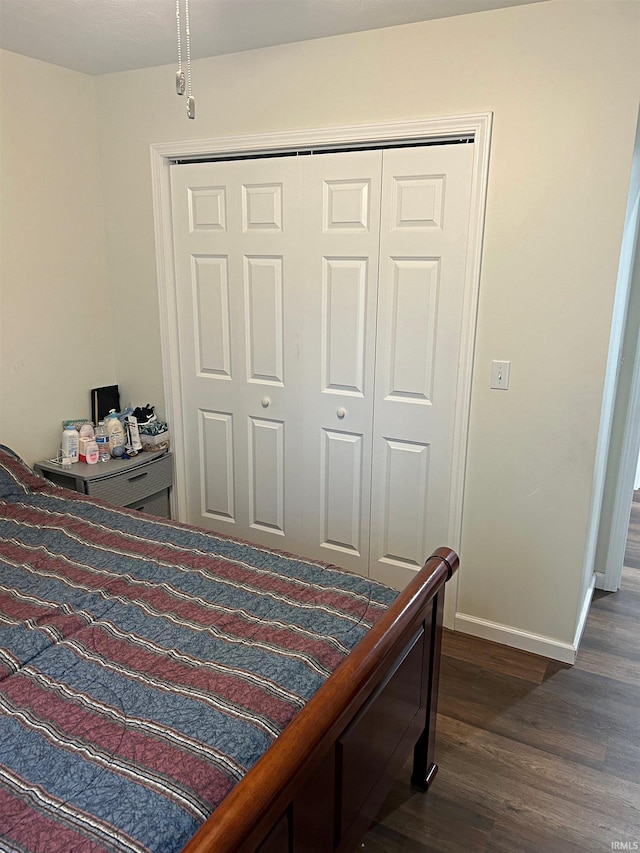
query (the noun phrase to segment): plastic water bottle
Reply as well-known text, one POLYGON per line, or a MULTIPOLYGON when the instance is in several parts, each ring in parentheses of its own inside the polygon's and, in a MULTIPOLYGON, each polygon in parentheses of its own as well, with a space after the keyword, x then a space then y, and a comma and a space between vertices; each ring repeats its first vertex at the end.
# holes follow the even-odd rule
POLYGON ((99 462, 105 462, 110 460, 109 439, 109 434, 106 425, 102 419, 95 428, 95 440, 98 447, 99 457, 99 462))

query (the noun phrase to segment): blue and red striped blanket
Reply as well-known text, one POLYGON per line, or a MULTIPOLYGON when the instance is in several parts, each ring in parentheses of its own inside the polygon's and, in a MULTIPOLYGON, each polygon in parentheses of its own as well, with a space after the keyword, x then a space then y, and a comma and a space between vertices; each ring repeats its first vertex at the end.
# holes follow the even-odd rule
POLYGON ((0 849, 14 851, 178 851, 396 597, 395 591, 353 574, 93 500, 43 481, 5 448, 0 448, 0 849))

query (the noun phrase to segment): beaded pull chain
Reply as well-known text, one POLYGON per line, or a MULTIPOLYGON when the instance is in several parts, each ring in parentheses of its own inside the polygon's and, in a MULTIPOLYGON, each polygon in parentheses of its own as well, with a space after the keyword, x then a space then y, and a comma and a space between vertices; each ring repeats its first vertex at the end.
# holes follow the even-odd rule
POLYGON ((195 99, 192 94, 191 64, 190 43, 189 3, 189 0, 185 0, 185 29, 186 41, 187 63, 187 116, 191 119, 195 119, 195 99))
MULTIPOLYGON (((190 37, 189 4, 189 0, 184 0, 185 8, 185 32, 186 54, 186 66, 187 70, 186 81, 187 103, 187 116, 191 119, 195 119, 195 99, 192 93, 191 64, 190 37)), ((185 91, 185 74, 182 68, 182 42, 181 29, 180 0, 176 0, 177 49, 178 53, 178 68, 176 72, 176 91, 178 95, 184 95, 185 91)))
POLYGON ((179 0, 176 0, 176 13, 177 35, 178 68, 176 72, 176 91, 178 95, 183 95, 185 91, 185 75, 182 69, 181 31, 179 0))

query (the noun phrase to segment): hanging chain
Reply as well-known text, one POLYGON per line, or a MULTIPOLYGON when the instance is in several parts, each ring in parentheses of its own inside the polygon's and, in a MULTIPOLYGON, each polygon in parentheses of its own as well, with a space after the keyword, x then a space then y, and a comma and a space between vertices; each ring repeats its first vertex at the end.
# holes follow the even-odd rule
POLYGON ((190 42, 189 0, 185 0, 185 25, 186 45, 187 67, 187 116, 191 119, 195 119, 195 99, 192 95, 191 61, 190 42))
POLYGON ((179 0, 176 0, 176 14, 177 38, 178 68, 176 72, 176 91, 178 95, 183 95, 185 91, 185 76, 182 67, 181 33, 180 9, 179 4, 179 0))
MULTIPOLYGON (((185 8, 185 32, 186 54, 187 82, 187 116, 191 119, 195 119, 195 99, 192 94, 191 61, 190 36, 189 0, 184 0, 185 8)), ((179 96, 185 94, 185 74, 182 68, 182 42, 180 8, 180 0, 176 0, 177 54, 178 52, 178 68, 176 72, 176 91, 179 96)))

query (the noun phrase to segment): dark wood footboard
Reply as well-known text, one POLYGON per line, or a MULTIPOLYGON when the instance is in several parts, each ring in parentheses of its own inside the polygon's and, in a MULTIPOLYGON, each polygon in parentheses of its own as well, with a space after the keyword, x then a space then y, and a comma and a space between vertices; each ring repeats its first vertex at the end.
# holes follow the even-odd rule
POLYGON ((427 790, 435 775, 434 746, 445 583, 458 567, 458 556, 448 548, 438 549, 390 608, 351 653, 185 847, 182 853, 346 853, 356 848, 384 800, 393 779, 413 747, 414 757, 412 784, 427 790))

